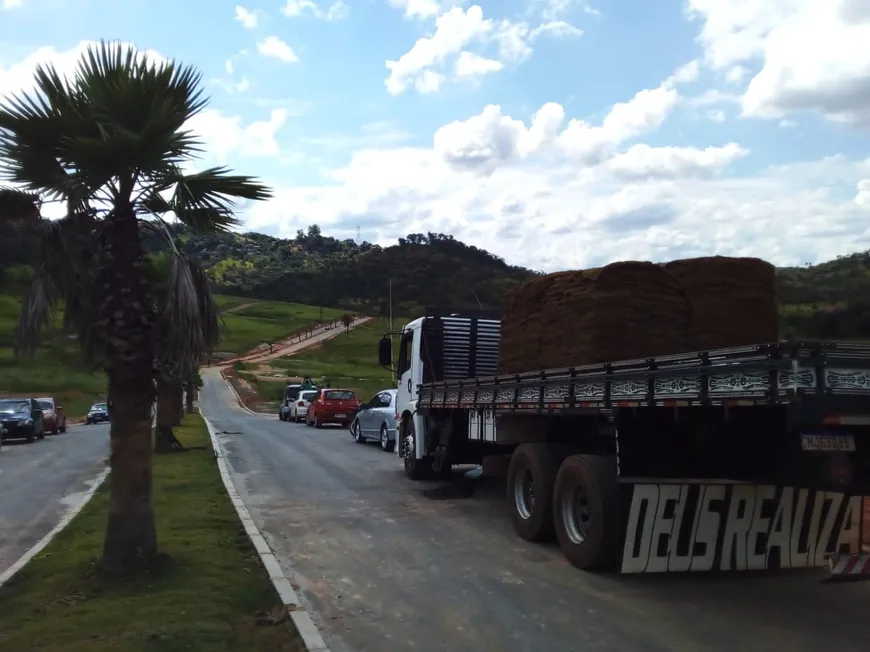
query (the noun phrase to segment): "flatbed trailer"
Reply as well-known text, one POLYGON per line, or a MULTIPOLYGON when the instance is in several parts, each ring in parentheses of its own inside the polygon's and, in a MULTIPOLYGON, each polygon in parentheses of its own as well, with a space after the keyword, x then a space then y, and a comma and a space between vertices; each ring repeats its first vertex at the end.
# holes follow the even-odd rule
MULTIPOLYGON (((397 368, 398 451, 408 476, 417 480, 448 472, 454 464, 477 464, 490 455, 509 455, 507 498, 515 531, 530 542, 556 538, 567 558, 580 569, 614 569, 627 573, 752 570, 827 566, 836 555, 861 553, 863 497, 870 493, 870 345, 835 342, 781 342, 509 375, 497 375, 499 321, 469 316, 426 315, 403 328, 397 368)), ((385 336, 379 347, 380 363, 392 366, 392 339, 385 336)))

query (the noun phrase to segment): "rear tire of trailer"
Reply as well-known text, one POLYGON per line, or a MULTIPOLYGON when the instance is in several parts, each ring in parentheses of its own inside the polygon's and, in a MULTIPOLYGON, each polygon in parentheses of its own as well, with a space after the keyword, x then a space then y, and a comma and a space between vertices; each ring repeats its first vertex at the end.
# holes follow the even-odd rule
POLYGON ((519 536, 528 541, 539 541, 552 540, 554 536, 553 505, 554 486, 559 468, 560 457, 558 449, 554 445, 543 443, 527 443, 517 447, 511 457, 507 475, 507 500, 510 507, 513 526, 519 536))
POLYGON ((615 465, 612 457, 593 455, 573 455, 563 460, 556 477, 553 495, 553 513, 556 536, 566 558, 575 566, 584 570, 607 570, 612 568, 616 559, 619 528, 619 495, 615 465))

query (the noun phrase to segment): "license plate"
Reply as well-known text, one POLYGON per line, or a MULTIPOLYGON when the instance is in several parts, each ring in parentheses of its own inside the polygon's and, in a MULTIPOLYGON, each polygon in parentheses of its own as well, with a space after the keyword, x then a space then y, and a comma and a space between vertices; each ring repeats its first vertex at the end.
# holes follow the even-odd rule
POLYGON ((339 419, 346 418, 346 414, 334 414, 335 418, 339 419))
POLYGON ((855 445, 854 436, 850 434, 838 435, 801 433, 801 446, 804 451, 825 452, 853 452, 856 450, 855 445))

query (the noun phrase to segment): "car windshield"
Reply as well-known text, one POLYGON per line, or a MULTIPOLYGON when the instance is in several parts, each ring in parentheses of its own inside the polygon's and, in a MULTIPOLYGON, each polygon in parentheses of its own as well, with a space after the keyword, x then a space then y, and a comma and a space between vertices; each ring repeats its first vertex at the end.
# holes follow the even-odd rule
POLYGON ((105 403, 97 403, 92 406, 91 410, 94 411, 106 410, 107 406, 105 403))
POLYGON ((289 400, 295 400, 299 395, 300 389, 301 391, 301 386, 297 385, 287 386, 285 389, 285 398, 289 400))
POLYGON ((331 391, 325 391, 324 396, 325 400, 354 400, 355 396, 353 392, 348 390, 335 390, 331 391))
POLYGON ((39 400, 41 401, 37 401, 39 406, 42 410, 53 410, 54 406, 52 401, 44 400, 39 400))
POLYGON ((301 401, 302 400, 310 402, 313 399, 316 394, 316 391, 305 391, 300 394, 301 401))
POLYGON ((30 412, 30 404, 28 401, 16 400, 10 400, 0 400, 0 411, 9 412, 30 412))

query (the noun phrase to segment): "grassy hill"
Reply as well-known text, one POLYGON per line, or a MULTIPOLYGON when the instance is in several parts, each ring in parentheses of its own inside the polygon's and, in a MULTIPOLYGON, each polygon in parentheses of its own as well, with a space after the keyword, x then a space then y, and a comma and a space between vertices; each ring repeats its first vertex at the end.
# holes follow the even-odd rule
MULTIPOLYGON (((34 358, 15 360, 13 353, 14 334, 20 310, 20 300, 11 294, 0 294, 0 396, 16 395, 53 396, 64 406, 70 418, 83 416, 92 403, 105 397, 105 375, 100 371, 92 371, 83 364, 76 340, 66 335, 57 327, 48 328, 43 344, 34 358)), ((217 295, 217 300, 224 316, 223 337, 221 351, 227 354, 239 354, 280 339, 319 322, 322 316, 323 320, 339 319, 344 311, 291 303, 263 301, 217 295)))

